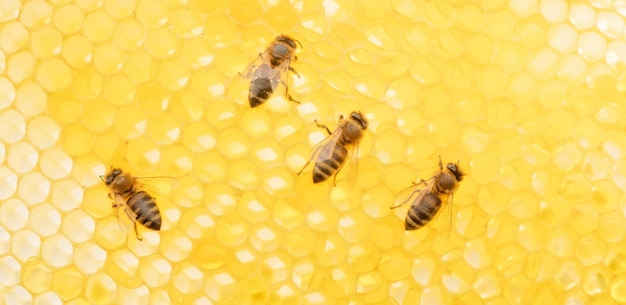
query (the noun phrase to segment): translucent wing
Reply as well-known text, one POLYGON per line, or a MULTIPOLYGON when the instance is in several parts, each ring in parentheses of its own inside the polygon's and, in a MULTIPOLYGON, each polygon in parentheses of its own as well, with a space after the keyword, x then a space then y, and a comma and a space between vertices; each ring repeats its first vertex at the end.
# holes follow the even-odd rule
POLYGON ((113 196, 114 201, 113 206, 115 210, 118 224, 119 227, 122 232, 127 233, 130 231, 131 227, 133 227, 137 217, 131 210, 128 206, 123 198, 120 194, 114 193, 113 196))
POLYGON ((341 184, 348 188, 353 187, 356 181, 358 170, 359 143, 357 143, 351 146, 353 147, 347 147, 348 151, 348 154, 344 163, 339 169, 337 174, 340 178, 341 184))
POLYGON ((407 203, 411 204, 420 202, 426 193, 430 192, 432 189, 436 180, 433 176, 432 178, 418 182, 416 182, 400 191, 395 197, 394 201, 394 205, 389 208, 394 209, 406 205, 407 203))
POLYGON ((179 181, 176 177, 162 176, 154 176, 152 177, 135 177, 135 181, 139 183, 141 189, 149 193, 151 196, 156 197, 156 196, 170 194, 174 188, 178 185, 179 181))
POLYGON ((430 224, 435 231, 439 231, 447 233, 446 240, 448 239, 451 233, 452 223, 453 193, 441 196, 442 201, 442 205, 440 209, 437 214, 433 218, 430 224))
POLYGON ((314 147, 313 152, 309 160, 300 171, 298 175, 312 162, 314 167, 316 162, 322 162, 331 158, 334 150, 336 146, 337 142, 343 131, 343 128, 338 128, 314 147))

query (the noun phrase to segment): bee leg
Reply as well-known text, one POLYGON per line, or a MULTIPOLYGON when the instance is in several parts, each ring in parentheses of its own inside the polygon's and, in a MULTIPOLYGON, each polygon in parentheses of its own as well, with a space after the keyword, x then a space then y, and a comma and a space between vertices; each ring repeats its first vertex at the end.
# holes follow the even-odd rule
POLYGON ((144 240, 143 239, 143 238, 138 232, 138 230, 137 226, 136 221, 132 224, 134 224, 134 229, 136 236, 136 238, 140 241, 144 240))
POLYGON ((303 167, 297 174, 298 175, 300 175, 305 168, 309 165, 311 161, 310 160, 306 162, 306 163, 303 167))
POLYGON ((333 134, 331 132, 327 126, 323 124, 319 124, 316 119, 315 121, 314 119, 314 121, 317 127, 326 129, 326 130, 329 135, 333 134))
POLYGON ((300 75, 298 73, 293 67, 289 66, 288 69, 289 70, 296 74, 298 77, 299 79, 300 77, 300 75))
POLYGON ((289 101, 294 102, 300 104, 300 102, 292 97, 289 93, 289 88, 287 83, 283 80, 279 81, 284 85, 286 89, 285 90, 285 96, 289 101))

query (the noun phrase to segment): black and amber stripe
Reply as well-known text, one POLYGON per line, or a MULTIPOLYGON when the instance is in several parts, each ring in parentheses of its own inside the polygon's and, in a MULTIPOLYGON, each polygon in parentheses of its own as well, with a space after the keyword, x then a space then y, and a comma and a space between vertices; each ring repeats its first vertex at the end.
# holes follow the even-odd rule
POLYGON ((442 201, 439 197, 432 193, 428 192, 421 198, 421 202, 417 202, 412 204, 406 216, 405 223, 405 230, 415 230, 420 228, 424 226, 432 220, 437 213, 441 207, 442 201))
POLYGON ((161 226, 161 215, 157 206, 154 198, 144 191, 140 191, 135 193, 128 199, 127 204, 131 210, 137 215, 137 222, 150 229, 156 230, 160 230, 161 226))

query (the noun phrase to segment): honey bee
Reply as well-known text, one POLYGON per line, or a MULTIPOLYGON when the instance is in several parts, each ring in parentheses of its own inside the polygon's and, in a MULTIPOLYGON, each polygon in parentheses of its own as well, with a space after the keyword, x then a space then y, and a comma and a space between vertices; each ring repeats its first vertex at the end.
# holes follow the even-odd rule
POLYGON ((426 225, 436 217, 442 206, 448 204, 448 198, 450 198, 450 204, 452 204, 452 198, 454 193, 458 187, 460 182, 465 174, 460 168, 458 163, 448 163, 444 169, 440 156, 439 159, 439 171, 433 176, 427 180, 422 179, 419 183, 415 183, 406 189, 411 191, 409 196, 398 205, 389 208, 394 209, 404 205, 410 201, 412 202, 405 218, 405 230, 416 230, 426 225))
POLYGON ((291 65, 290 67, 291 62, 295 62, 298 58, 295 54, 296 47, 296 42, 300 45, 299 41, 292 38, 286 35, 280 35, 264 50, 254 62, 249 65, 243 73, 244 77, 251 79, 248 96, 250 106, 254 108, 266 102, 280 84, 285 85, 285 95, 288 100, 296 103, 300 103, 290 96, 288 89, 288 81, 286 77, 289 70, 300 76, 291 65))
POLYGON ((368 122, 365 117, 361 112, 352 112, 349 118, 344 119, 343 115, 339 115, 339 121, 337 129, 331 133, 327 126, 314 121, 317 126, 326 130, 329 136, 319 143, 315 148, 311 158, 298 173, 299 176, 305 168, 309 165, 311 161, 315 160, 313 171, 313 182, 318 183, 323 182, 333 175, 333 184, 336 185, 336 178, 347 159, 353 164, 355 169, 358 161, 358 146, 364 132, 368 126, 368 122))
POLYGON ((129 173, 125 172, 118 168, 111 167, 110 171, 104 176, 99 176, 110 190, 109 197, 114 200, 112 207, 116 209, 116 215, 121 228, 125 231, 125 223, 129 220, 132 222, 136 236, 139 241, 143 240, 142 236, 138 233, 137 222, 141 223, 144 227, 154 230, 160 230, 161 226, 161 214, 154 198, 143 189, 143 185, 137 179, 129 173), (123 213, 126 215, 127 219, 120 215, 120 209, 123 209, 123 213))

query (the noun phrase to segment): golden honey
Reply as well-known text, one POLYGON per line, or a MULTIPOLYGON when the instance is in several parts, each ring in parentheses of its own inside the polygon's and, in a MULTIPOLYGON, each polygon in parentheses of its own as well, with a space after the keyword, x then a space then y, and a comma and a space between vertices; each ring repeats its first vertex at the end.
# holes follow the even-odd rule
POLYGON ((0 261, 0 304, 535 304, 621 304, 626 302, 626 222, 623 194, 626 189, 626 140, 624 129, 626 78, 625 10, 620 2, 547 0, 425 1, 298 0, 294 1, 148 1, 34 1, 5 0, 0 7, 0 261), (165 176, 177 178, 171 191, 155 194, 164 221, 160 232, 140 228, 143 242, 121 231, 101 176, 114 164, 138 176, 165 176), (334 130, 339 115, 361 110, 370 123, 359 149, 358 171, 353 188, 340 182, 313 185, 310 171, 295 175, 327 133, 315 126, 314 119, 334 130), (413 232, 404 232, 405 209, 390 210, 396 195, 414 182, 430 178, 437 169, 438 155, 446 162, 460 162, 467 173, 454 196, 450 219, 436 219, 450 225, 428 226, 413 232), (302 44, 288 79, 291 94, 300 104, 288 102, 281 88, 264 105, 251 110, 247 100, 249 81, 238 76, 279 34, 291 35, 302 44))

